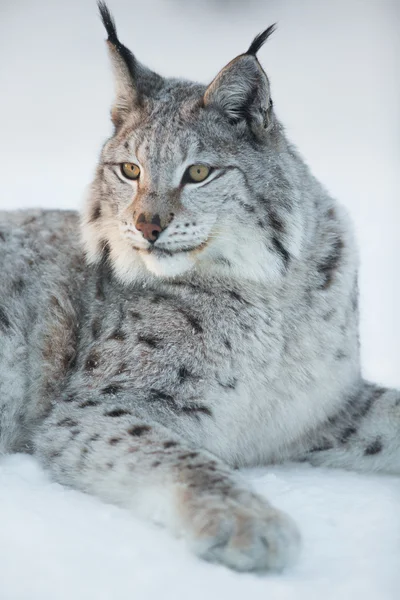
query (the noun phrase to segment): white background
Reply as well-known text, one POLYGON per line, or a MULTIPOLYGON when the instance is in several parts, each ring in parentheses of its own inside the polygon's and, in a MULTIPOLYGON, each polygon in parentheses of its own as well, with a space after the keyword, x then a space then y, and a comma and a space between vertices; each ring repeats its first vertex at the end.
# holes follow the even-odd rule
MULTIPOLYGON (((133 50, 139 59, 163 75, 209 81, 224 64, 247 48, 255 34, 277 20, 278 30, 258 54, 271 80, 275 108, 291 139, 332 194, 348 207, 354 221, 361 253, 361 342, 365 376, 388 385, 400 386, 400 260, 399 142, 400 3, 395 0, 109 0, 116 19, 121 40, 133 50)), ((113 90, 104 34, 93 0, 0 0, 0 209, 48 206, 57 208, 80 208, 103 140, 112 131, 108 116, 113 90)), ((265 475, 261 489, 299 516, 305 531, 314 531, 297 578, 289 574, 284 580, 271 580, 253 589, 224 571, 195 566, 191 574, 218 573, 231 598, 244 589, 251 597, 300 598, 300 579, 310 599, 313 590, 320 590, 315 598, 395 598, 395 570, 387 571, 393 559, 394 539, 389 537, 399 530, 400 491, 393 479, 326 474, 318 471, 275 470, 276 481, 265 475), (357 518, 360 502, 365 521, 355 526, 343 557, 343 526, 357 518), (298 485, 311 503, 304 514, 298 509, 298 485), (348 500, 345 516, 339 510, 335 485, 348 500), (340 571, 326 570, 326 553, 340 571), (338 539, 331 547, 326 527, 338 539)), ((42 536, 57 526, 50 521, 63 489, 49 483, 34 464, 23 457, 4 459, 0 470, 0 515, 8 520, 7 568, 0 561, 0 581, 7 582, 2 600, 40 598, 127 598, 124 580, 128 586, 129 576, 120 572, 111 540, 100 559, 99 581, 106 576, 101 572, 108 564, 113 578, 123 581, 113 595, 88 594, 97 572, 78 568, 84 558, 64 551, 52 561, 63 574, 63 563, 72 574, 64 596, 46 579, 39 566, 54 555, 49 545, 49 552, 35 562, 35 547, 26 591, 16 572, 26 534, 42 536), (26 506, 37 505, 37 513, 25 510, 26 506)), ((76 519, 92 519, 92 529, 100 527, 99 539, 111 539, 95 519, 105 511, 118 530, 119 518, 128 529, 133 527, 129 517, 116 517, 112 509, 73 493, 64 529, 61 523, 62 549, 76 519)), ((167 591, 153 581, 130 590, 133 598, 164 597, 167 591)), ((156 581, 160 558, 173 551, 168 538, 163 537, 153 572, 156 581)), ((134 529, 148 540, 163 535, 136 523, 134 529)), ((202 596, 212 597, 213 583, 202 596)), ((99 540, 87 552, 98 549, 99 540)), ((137 585, 137 570, 131 584, 137 585)))

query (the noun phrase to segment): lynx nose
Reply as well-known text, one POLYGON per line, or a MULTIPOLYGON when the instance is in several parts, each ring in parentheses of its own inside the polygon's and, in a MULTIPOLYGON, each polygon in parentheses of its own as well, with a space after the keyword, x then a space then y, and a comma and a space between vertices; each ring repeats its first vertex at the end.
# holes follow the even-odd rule
POLYGON ((152 215, 147 215, 147 219, 145 213, 141 213, 138 217, 135 224, 136 229, 142 233, 143 237, 151 243, 155 242, 164 228, 162 228, 160 218, 158 214, 152 215))

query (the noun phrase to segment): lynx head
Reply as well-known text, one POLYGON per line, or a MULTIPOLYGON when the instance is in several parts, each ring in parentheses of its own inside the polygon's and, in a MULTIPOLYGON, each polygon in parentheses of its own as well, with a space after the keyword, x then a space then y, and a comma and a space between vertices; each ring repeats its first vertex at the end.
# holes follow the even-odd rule
POLYGON ((178 277, 193 269, 259 279, 275 277, 287 268, 292 253, 296 251, 296 238, 286 221, 293 204, 293 193, 279 158, 284 149, 284 139, 273 112, 269 82, 256 56, 258 50, 274 30, 273 25, 256 37, 248 50, 230 62, 207 87, 196 83, 162 77, 143 66, 118 39, 114 22, 105 4, 99 3, 100 13, 108 35, 107 41, 116 83, 116 99, 111 114, 115 129, 111 138, 105 143, 83 217, 83 234, 87 257, 90 262, 100 261, 105 248, 118 277, 126 283, 150 273, 165 278, 178 277))

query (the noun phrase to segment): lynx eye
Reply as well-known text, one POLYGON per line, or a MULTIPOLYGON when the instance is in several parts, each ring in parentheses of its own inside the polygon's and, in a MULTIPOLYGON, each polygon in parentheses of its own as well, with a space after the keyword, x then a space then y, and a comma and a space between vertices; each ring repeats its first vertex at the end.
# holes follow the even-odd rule
POLYGON ((205 165, 200 164, 196 164, 189 167, 186 172, 183 180, 187 183, 198 183, 204 181, 208 177, 211 172, 211 168, 205 165))
POLYGON ((139 166, 133 163, 122 163, 121 166, 121 171, 124 176, 129 179, 134 180, 138 179, 140 174, 140 170, 139 166))

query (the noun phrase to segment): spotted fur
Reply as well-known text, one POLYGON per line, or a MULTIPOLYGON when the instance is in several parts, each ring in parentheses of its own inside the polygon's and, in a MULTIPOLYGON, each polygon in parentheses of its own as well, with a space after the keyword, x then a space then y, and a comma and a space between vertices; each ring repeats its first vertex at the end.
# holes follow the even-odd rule
POLYGON ((289 459, 361 470, 400 471, 400 393, 364 382, 359 371, 357 256, 349 217, 314 178, 295 149, 288 142, 274 112, 268 79, 255 54, 271 32, 271 28, 221 71, 209 86, 161 77, 143 67, 119 41, 113 20, 104 4, 100 5, 116 80, 116 98, 112 113, 115 131, 104 147, 81 221, 73 211, 25 211, 0 214, 0 254, 2 281, 0 292, 0 447, 2 452, 33 451, 56 480, 162 522, 184 537, 199 556, 243 571, 279 569, 291 563, 298 553, 299 537, 293 522, 245 487, 235 467, 262 465, 289 459), (200 184, 189 184, 184 176, 189 164, 209 164, 211 176, 200 184), (137 182, 124 180, 119 165, 124 162, 139 162, 142 174, 137 182), (147 240, 135 224, 144 220, 158 227, 156 239, 147 240))

